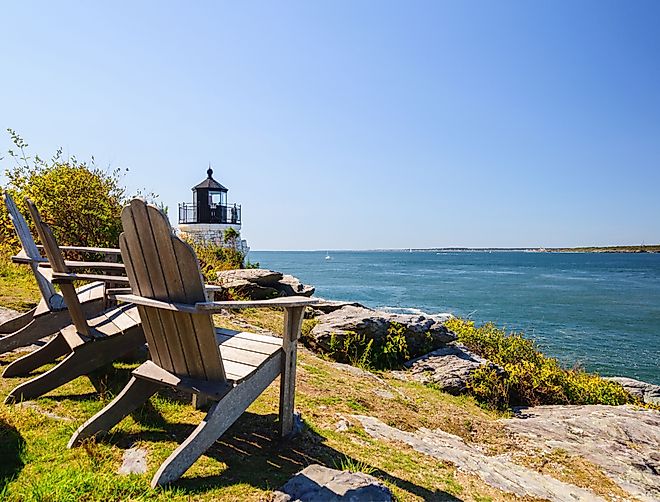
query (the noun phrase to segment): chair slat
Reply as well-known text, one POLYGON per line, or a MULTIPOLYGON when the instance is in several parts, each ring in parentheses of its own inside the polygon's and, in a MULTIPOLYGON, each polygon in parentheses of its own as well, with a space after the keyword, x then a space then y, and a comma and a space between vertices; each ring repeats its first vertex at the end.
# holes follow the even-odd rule
MULTIPOLYGON (((122 211, 122 221, 124 232, 120 238, 120 244, 132 290, 138 295, 156 300, 181 303, 207 302, 207 298, 198 263, 193 250, 174 235, 166 217, 154 207, 150 207, 137 199, 122 211)), ((211 315, 169 311, 149 306, 140 306, 139 310, 144 322, 144 328, 152 358, 166 370, 181 376, 217 381, 226 379, 216 340, 211 315)))
POLYGON ((24 252, 33 261, 29 264, 34 274, 41 294, 43 298, 47 303, 57 294, 51 282, 49 277, 38 269, 38 262, 43 260, 30 231, 27 223, 25 219, 18 209, 8 192, 4 192, 4 201, 8 211, 11 220, 24 252))
MULTIPOLYGON (((55 238, 49 226, 42 220, 38 210, 31 200, 26 199, 27 205, 33 219, 35 227, 43 246, 53 271, 54 272, 68 273, 69 271, 55 238)), ((71 318, 76 328, 81 335, 90 336, 90 330, 75 288, 72 283, 61 283, 60 289, 66 303, 71 318)))

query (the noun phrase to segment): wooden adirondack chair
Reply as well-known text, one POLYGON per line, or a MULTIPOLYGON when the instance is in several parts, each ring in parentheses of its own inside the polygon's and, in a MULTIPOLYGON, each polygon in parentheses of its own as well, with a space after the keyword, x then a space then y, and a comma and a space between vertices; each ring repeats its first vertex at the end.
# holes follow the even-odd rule
POLYGON ((304 307, 317 301, 302 297, 291 297, 272 300, 237 302, 207 302, 197 258, 191 247, 174 235, 167 219, 158 209, 135 199, 122 213, 123 232, 119 242, 133 293, 117 299, 137 304, 143 323, 151 359, 137 368, 128 384, 115 399, 78 429, 69 442, 69 447, 79 445, 85 438, 106 432, 149 399, 161 387, 171 387, 208 398, 213 402, 205 418, 186 440, 177 448, 159 468, 152 480, 152 486, 163 485, 178 479, 230 426, 276 377, 280 375, 280 426, 282 436, 292 433, 297 339, 300 333, 304 307), (214 328, 212 314, 226 308, 260 307, 279 306, 285 309, 284 338, 274 337, 214 328))
POLYGON ((23 372, 27 368, 34 368, 53 361, 63 355, 67 356, 51 369, 13 389, 6 399, 6 403, 34 398, 52 390, 79 376, 86 375, 93 371, 138 348, 145 343, 139 315, 135 306, 125 305, 108 310, 87 319, 77 292, 72 281, 96 276, 71 273, 68 268, 56 241, 49 227, 41 220, 38 210, 31 201, 27 200, 29 210, 34 220, 38 234, 52 268, 53 281, 59 285, 73 323, 61 329, 57 335, 46 344, 27 355, 15 361, 6 368, 4 376, 12 375, 23 372))
MULTIPOLYGON (((62 295, 56 291, 53 285, 51 269, 43 265, 48 265, 48 260, 42 257, 25 220, 9 194, 5 191, 4 199, 9 215, 22 246, 22 252, 13 258, 14 262, 27 264, 31 267, 38 285, 42 298, 37 307, 0 325, 0 354, 31 344, 47 336, 54 334, 71 323, 71 319, 62 295)), ((84 315, 88 317, 105 309, 105 291, 104 282, 93 282, 77 289, 76 293, 84 315)), ((111 271, 124 272, 123 264, 103 262, 82 262, 66 261, 69 268, 92 268, 111 271)), ((120 254, 119 250, 93 248, 70 247, 66 249, 82 252, 109 254, 120 254)), ((121 282, 122 278, 113 278, 113 282, 121 282)))

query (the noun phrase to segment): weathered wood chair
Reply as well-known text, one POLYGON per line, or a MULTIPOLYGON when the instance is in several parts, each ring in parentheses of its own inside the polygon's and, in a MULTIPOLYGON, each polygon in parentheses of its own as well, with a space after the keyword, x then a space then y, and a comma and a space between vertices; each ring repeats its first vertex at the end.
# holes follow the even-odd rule
POLYGON ((3 376, 11 376, 22 373, 28 368, 35 368, 55 360, 62 355, 67 356, 51 369, 30 380, 19 385, 10 392, 5 402, 9 403, 33 398, 50 391, 79 376, 86 375, 137 349, 145 343, 139 315, 135 306, 125 305, 108 310, 87 319, 77 292, 73 285, 73 280, 88 279, 89 275, 71 273, 64 260, 60 249, 50 229, 42 220, 37 209, 31 201, 27 200, 28 206, 52 269, 53 282, 59 283, 61 292, 73 323, 62 328, 56 336, 43 346, 10 364, 6 369, 3 376))
MULTIPOLYGON (((37 307, 0 325, 0 354, 31 344, 47 336, 54 334, 71 323, 71 319, 62 295, 55 290, 52 281, 52 272, 48 266, 48 260, 42 257, 25 220, 9 194, 5 191, 4 199, 9 215, 22 246, 22 252, 12 258, 14 262, 28 264, 32 269, 42 297, 37 307)), ((104 282, 93 282, 77 289, 76 293, 84 315, 89 316, 103 311, 106 303, 104 282)), ((106 262, 92 262, 66 261, 67 267, 75 269, 91 269, 113 271, 119 273, 124 273, 123 264, 106 262)), ((102 248, 68 247, 67 249, 79 252, 110 255, 117 255, 121 251, 102 248)), ((114 282, 122 282, 122 278, 98 276, 99 278, 114 282)))
POLYGON ((152 480, 152 486, 167 484, 177 479, 215 442, 276 377, 280 374, 280 396, 279 423, 282 436, 292 433, 297 339, 300 333, 304 307, 316 302, 308 298, 291 297, 272 300, 237 302, 207 302, 197 258, 191 247, 174 235, 167 219, 158 209, 135 199, 122 213, 123 233, 120 238, 120 246, 133 293, 116 298, 137 304, 142 319, 151 359, 137 368, 128 384, 115 399, 78 429, 69 442, 69 447, 78 445, 86 438, 106 432, 149 399, 161 387, 173 387, 214 401, 205 418, 192 433, 168 458, 159 468, 152 480), (267 307, 285 308, 284 338, 280 338, 213 328, 212 314, 226 308, 267 307))

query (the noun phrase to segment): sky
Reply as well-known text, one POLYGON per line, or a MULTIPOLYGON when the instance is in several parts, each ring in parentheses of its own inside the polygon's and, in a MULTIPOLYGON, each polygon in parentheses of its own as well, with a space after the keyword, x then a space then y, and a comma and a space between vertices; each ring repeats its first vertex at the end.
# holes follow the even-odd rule
POLYGON ((0 157, 11 145, 4 128, 14 128, 30 145, 29 151, 49 158, 58 147, 82 160, 93 156, 100 167, 129 169, 122 180, 131 194, 140 189, 156 193, 175 218, 178 203, 192 201, 191 187, 204 179, 210 161, 216 179, 229 189, 229 202, 243 204, 243 236, 255 250, 414 248, 431 247, 536 247, 660 243, 660 1, 395 1, 338 0, 306 2, 13 2, 3 4, 0 20, 0 157))

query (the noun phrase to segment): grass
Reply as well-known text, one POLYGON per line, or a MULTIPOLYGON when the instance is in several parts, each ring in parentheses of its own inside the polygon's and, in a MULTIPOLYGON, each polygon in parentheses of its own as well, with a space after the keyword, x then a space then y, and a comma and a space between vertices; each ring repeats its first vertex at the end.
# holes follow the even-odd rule
MULTIPOLYGON (((104 405, 122 388, 136 364, 116 363, 107 372, 107 392, 100 397, 86 378, 77 378, 27 406, 0 404, 0 500, 17 501, 175 500, 188 501, 219 500, 268 500, 275 489, 304 467, 315 462, 333 468, 370 473, 388 486, 398 500, 452 500, 497 501, 514 499, 486 485, 478 477, 459 472, 453 466, 417 452, 408 447, 370 438, 351 414, 367 414, 401 430, 441 429, 459 436, 469 443, 477 443, 488 454, 515 453, 519 461, 543 472, 562 472, 568 482, 583 482, 590 473, 602 485, 597 471, 569 470, 566 465, 579 460, 560 457, 528 457, 509 438, 497 420, 504 413, 483 408, 472 396, 455 397, 418 383, 398 380, 385 371, 378 374, 379 378, 345 371, 342 366, 300 347, 295 405, 305 420, 304 432, 291 441, 283 442, 277 438, 277 381, 251 405, 247 412, 206 452, 178 482, 168 488, 152 490, 148 483, 160 464, 205 416, 190 406, 188 396, 163 391, 113 429, 108 437, 68 451, 65 445, 76 428, 104 405), (137 445, 148 450, 148 472, 142 475, 118 476, 124 450, 137 445), (347 431, 337 431, 337 424, 341 419, 350 422, 347 431), (383 389, 395 396, 391 399, 381 397, 383 389)), ((278 310, 242 310, 240 320, 281 334, 284 316, 278 310)), ((0 395, 5 395, 25 378, 0 379, 0 395)), ((232 316, 215 316, 216 325, 237 329, 239 319, 232 316)), ((0 369, 16 358, 18 354, 0 355, 0 369)), ((21 293, 29 300, 27 290, 21 293)))
POLYGON ((40 297, 39 291, 35 281, 28 267, 11 263, 7 258, 0 257, 0 305, 7 308, 22 311, 28 310, 36 306, 40 297))

